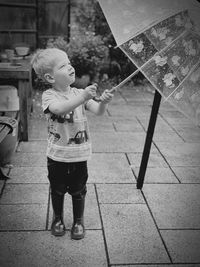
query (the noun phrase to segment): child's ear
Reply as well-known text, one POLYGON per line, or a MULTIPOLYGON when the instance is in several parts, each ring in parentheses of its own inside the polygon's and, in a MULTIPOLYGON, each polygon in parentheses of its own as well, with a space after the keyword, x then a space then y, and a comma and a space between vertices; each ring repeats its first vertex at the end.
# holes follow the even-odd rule
POLYGON ((54 78, 51 74, 48 73, 44 74, 44 76, 45 80, 49 83, 54 83, 55 82, 54 78))

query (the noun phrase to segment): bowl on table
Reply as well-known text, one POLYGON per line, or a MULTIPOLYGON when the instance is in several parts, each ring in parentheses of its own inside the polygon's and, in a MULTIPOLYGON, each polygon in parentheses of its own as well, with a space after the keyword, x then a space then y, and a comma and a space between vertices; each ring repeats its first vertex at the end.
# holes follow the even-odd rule
POLYGON ((29 54, 29 50, 30 50, 29 46, 21 44, 22 45, 17 45, 15 46, 15 50, 18 56, 23 56, 23 57, 28 55, 29 54))

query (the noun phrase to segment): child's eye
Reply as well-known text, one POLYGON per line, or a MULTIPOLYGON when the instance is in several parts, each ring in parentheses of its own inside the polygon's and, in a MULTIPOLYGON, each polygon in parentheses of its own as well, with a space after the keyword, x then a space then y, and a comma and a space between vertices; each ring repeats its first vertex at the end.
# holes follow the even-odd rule
POLYGON ((63 68, 67 66, 72 66, 71 63, 67 63, 62 65, 61 64, 60 68, 63 68))

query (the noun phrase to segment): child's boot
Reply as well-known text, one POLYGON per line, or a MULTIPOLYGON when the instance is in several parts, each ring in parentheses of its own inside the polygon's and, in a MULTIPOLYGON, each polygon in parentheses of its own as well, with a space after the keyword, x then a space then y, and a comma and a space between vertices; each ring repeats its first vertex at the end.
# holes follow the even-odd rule
POLYGON ((83 217, 84 213, 85 199, 85 195, 81 195, 81 194, 78 196, 72 196, 73 212, 73 220, 74 218, 73 225, 71 231, 71 238, 77 240, 84 238, 85 234, 84 219, 83 217))
POLYGON ((65 233, 65 226, 63 220, 63 212, 64 200, 64 196, 63 194, 61 195, 56 192, 54 192, 51 194, 53 210, 54 211, 53 220, 51 227, 51 231, 52 235, 57 236, 63 236, 65 233))

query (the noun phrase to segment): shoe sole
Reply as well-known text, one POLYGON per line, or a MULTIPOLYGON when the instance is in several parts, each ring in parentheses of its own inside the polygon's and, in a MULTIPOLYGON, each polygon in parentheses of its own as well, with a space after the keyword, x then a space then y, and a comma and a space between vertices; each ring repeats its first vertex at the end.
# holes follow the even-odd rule
POLYGON ((84 238, 85 237, 85 233, 81 234, 83 235, 75 236, 71 234, 71 239, 75 240, 79 240, 84 238))
POLYGON ((51 230, 51 234, 55 236, 61 236, 65 235, 65 231, 60 233, 56 233, 52 231, 51 230))

